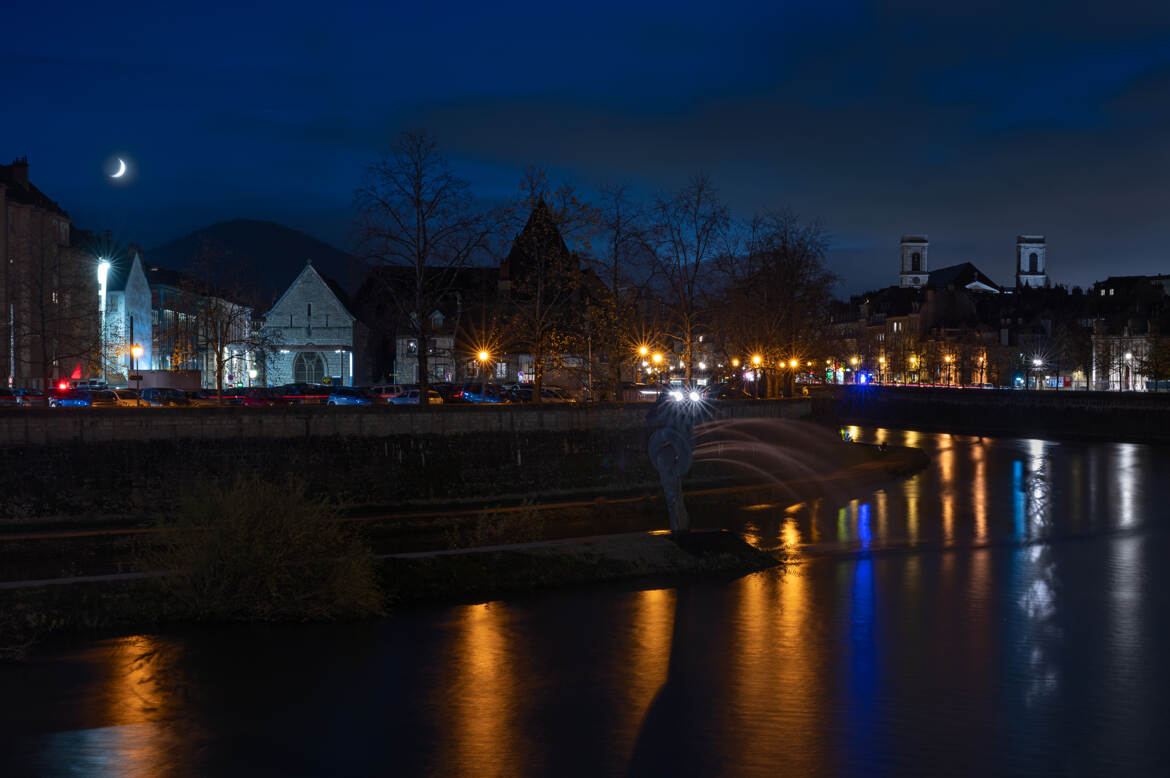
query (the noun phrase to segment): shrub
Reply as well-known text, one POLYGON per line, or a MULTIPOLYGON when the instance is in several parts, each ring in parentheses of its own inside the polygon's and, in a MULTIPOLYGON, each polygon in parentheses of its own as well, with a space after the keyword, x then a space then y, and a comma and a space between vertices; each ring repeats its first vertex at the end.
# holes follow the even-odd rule
POLYGON ((168 571, 161 584, 195 618, 221 620, 251 620, 324 619, 381 614, 383 603, 371 550, 352 525, 345 525, 332 507, 306 497, 304 486, 291 481, 281 485, 242 479, 227 488, 209 487, 184 497, 175 521, 163 525, 172 530, 147 563, 154 569, 168 571))
POLYGON ((452 548, 468 548, 533 542, 543 539, 545 534, 545 522, 538 508, 532 505, 530 501, 525 501, 518 509, 480 513, 472 523, 454 526, 447 534, 447 544, 452 548))

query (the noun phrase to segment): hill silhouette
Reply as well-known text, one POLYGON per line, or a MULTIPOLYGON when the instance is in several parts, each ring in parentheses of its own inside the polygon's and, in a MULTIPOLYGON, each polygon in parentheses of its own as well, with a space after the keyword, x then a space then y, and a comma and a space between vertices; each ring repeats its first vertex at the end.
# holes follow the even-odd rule
POLYGON ((143 258, 146 264, 182 272, 192 270, 205 246, 211 245, 221 249, 231 264, 234 272, 260 310, 273 303, 287 288, 310 260, 318 271, 333 279, 348 292, 352 292, 364 277, 360 262, 346 252, 302 232, 271 221, 237 219, 214 224, 146 251, 143 258))

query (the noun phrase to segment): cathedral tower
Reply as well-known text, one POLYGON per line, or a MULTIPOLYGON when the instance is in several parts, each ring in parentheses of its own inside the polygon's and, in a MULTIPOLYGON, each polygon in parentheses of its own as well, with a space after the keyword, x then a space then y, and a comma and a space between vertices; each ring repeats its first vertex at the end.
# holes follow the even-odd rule
POLYGON ((900 285, 904 287, 922 287, 926 285, 929 277, 928 264, 928 240, 926 235, 902 235, 901 240, 901 262, 900 285))
POLYGON ((1049 285, 1046 269, 1046 240, 1044 235, 1018 235, 1017 240, 1017 262, 1016 287, 1045 287, 1049 285))

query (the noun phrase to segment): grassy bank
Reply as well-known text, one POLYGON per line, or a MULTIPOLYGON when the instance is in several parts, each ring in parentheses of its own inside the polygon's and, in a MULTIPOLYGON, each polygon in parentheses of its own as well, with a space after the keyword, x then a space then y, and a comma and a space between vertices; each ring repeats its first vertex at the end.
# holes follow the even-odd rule
POLYGON ((306 620, 358 618, 405 604, 491 598, 505 594, 644 577, 722 572, 747 573, 778 564, 776 559, 728 532, 697 532, 678 539, 666 533, 640 533, 386 557, 372 561, 379 601, 363 612, 348 606, 332 611, 319 607, 299 610, 289 605, 288 592, 280 602, 270 602, 265 610, 243 609, 238 595, 230 599, 231 610, 209 610, 206 600, 177 595, 176 588, 190 585, 172 578, 156 577, 85 582, 0 590, 0 659, 19 660, 38 641, 55 632, 150 628, 165 624, 235 620, 249 614, 255 619, 306 620))

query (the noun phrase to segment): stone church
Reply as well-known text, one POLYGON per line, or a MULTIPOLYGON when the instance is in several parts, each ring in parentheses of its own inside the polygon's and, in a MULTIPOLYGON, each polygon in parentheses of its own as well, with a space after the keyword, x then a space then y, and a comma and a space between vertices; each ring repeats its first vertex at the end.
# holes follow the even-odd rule
MULTIPOLYGON (((925 233, 901 236, 900 247, 901 259, 900 286, 904 288, 923 288, 940 285, 940 279, 953 280, 960 269, 971 265, 967 263, 951 266, 934 271, 930 271, 928 258, 929 242, 925 233)), ((1046 238, 1042 235, 1017 235, 1015 284, 1016 288, 1051 286, 1046 270, 1046 238)), ((971 291, 1000 291, 999 287, 986 276, 976 269, 977 276, 972 277, 971 291)))
POLYGON ((265 316, 262 332, 274 345, 274 352, 269 359, 266 372, 266 383, 271 386, 293 383, 318 383, 352 386, 355 372, 354 358, 358 347, 360 325, 350 310, 347 294, 336 282, 321 274, 313 267, 310 261, 265 316))

